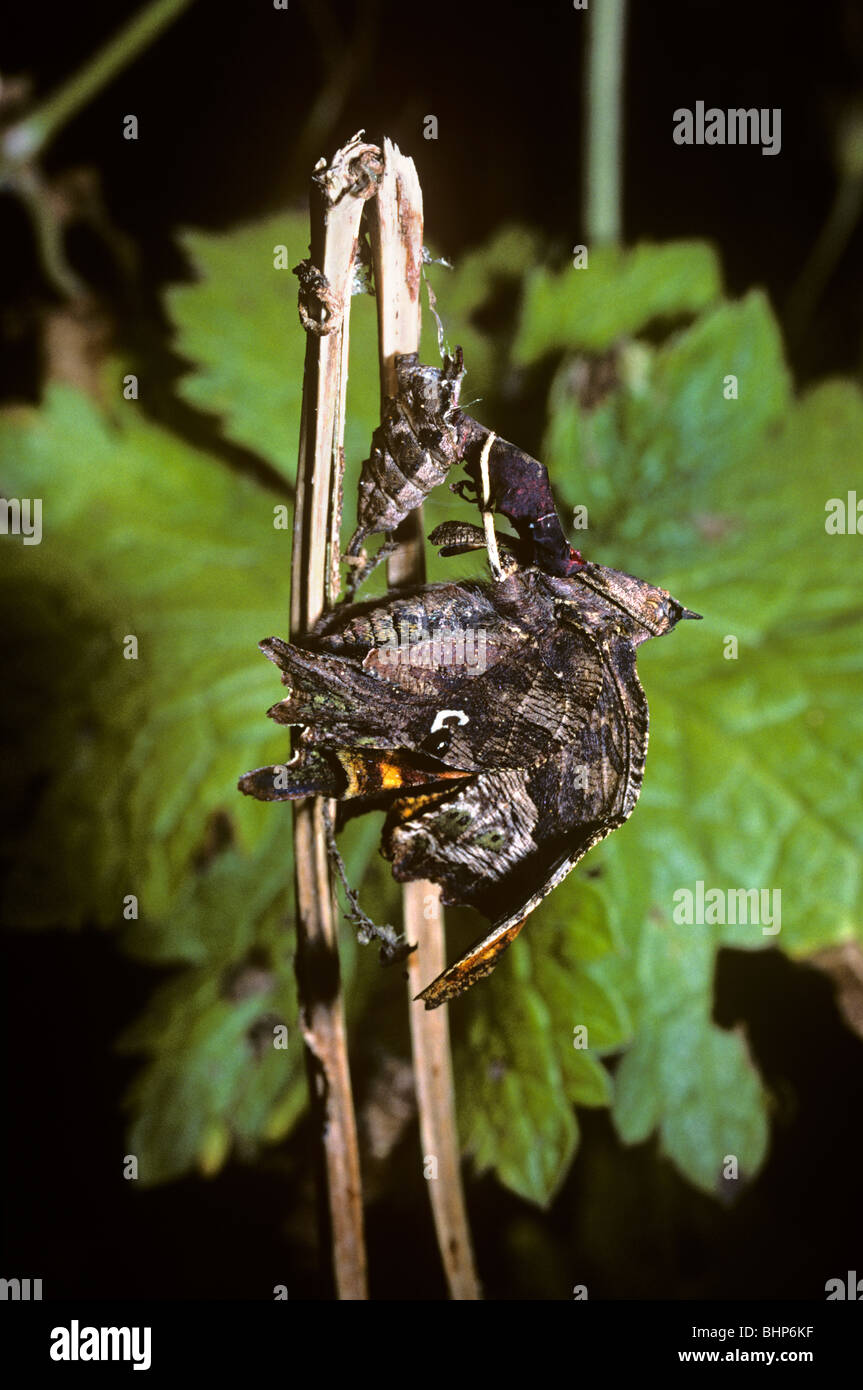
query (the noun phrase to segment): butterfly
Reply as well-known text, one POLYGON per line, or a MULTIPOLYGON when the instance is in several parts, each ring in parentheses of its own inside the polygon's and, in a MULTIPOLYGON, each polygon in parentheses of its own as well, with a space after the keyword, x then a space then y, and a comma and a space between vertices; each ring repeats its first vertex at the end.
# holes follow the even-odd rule
POLYGON ((240 790, 261 800, 294 800, 311 795, 335 799, 351 812, 385 808, 381 847, 397 881, 430 880, 441 886, 443 903, 471 906, 491 920, 491 929, 419 994, 428 1009, 447 1002, 490 973, 532 912, 594 845, 626 821, 636 805, 644 774, 649 722, 647 702, 636 671, 636 648, 696 615, 660 587, 582 558, 565 540, 544 466, 464 415, 458 407, 461 354, 437 369, 420 365, 414 355, 399 359, 399 397, 388 403, 361 476, 357 532, 348 550, 355 555, 374 531, 389 532, 459 462, 483 514, 483 526, 446 522, 429 537, 445 556, 486 548, 492 579, 429 584, 338 607, 293 643, 270 636, 259 647, 279 669, 288 693, 268 711, 273 720, 298 731, 291 761, 251 771, 239 780, 240 790), (489 523, 494 510, 510 519, 516 535, 500 534, 489 523))

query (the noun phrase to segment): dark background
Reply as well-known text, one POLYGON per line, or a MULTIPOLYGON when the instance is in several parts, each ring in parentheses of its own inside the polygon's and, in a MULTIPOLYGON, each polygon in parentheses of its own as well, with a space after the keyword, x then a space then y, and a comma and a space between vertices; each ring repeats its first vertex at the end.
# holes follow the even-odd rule
MULTIPOLYGON (((561 254, 581 238, 582 15, 566 0, 532 6, 471 1, 457 6, 300 4, 275 13, 269 0, 200 0, 60 134, 45 160, 48 170, 95 166, 113 219, 139 248, 141 275, 131 299, 98 243, 84 236, 71 249, 78 268, 115 306, 119 340, 171 363, 157 296, 162 285, 187 273, 171 238, 179 226, 225 227, 301 200, 308 168, 362 126, 373 139, 387 133, 418 162, 429 238, 451 258, 513 220, 539 227, 561 254), (122 140, 122 116, 138 115, 139 141, 122 140), (438 116, 439 140, 422 139, 426 114, 438 116)), ((583 1143, 566 1185, 549 1213, 540 1213, 486 1180, 469 1180, 468 1199, 481 1274, 488 1298, 562 1298, 575 1282, 588 1284, 591 1298, 822 1298, 826 1278, 845 1275, 856 1232, 863 1270, 863 1191, 860 1180, 863 1044, 840 1020, 829 978, 776 952, 725 953, 719 959, 716 1017, 726 1027, 742 1021, 774 1100, 772 1149, 761 1178, 730 1207, 694 1192, 648 1144, 625 1151, 604 1112, 583 1113, 583 1143)), ((304 1128, 253 1167, 232 1162, 220 1176, 145 1192, 119 1178, 117 1156, 124 1151, 121 1097, 137 1064, 115 1056, 112 1043, 150 994, 156 973, 122 959, 106 936, 55 932, 5 938, 5 1149, 3 1274, 42 1277, 48 1297, 267 1298, 274 1283, 288 1283, 292 1297, 332 1297, 328 1271, 317 1267, 309 1137, 304 1128)), ((855 0, 799 4, 722 0, 634 0, 630 7, 625 135, 624 226, 626 240, 707 237, 719 245, 731 294, 763 284, 780 315, 828 211, 836 188, 836 121, 863 99, 863 7, 855 0), (782 107, 782 154, 770 159, 754 149, 683 150, 672 143, 672 111, 702 99, 709 105, 782 107)), ((412 1128, 403 1142, 400 1180, 367 1211, 373 1298, 445 1298, 412 1128)), ((13 8, 0 41, 4 74, 30 74, 40 95, 74 71, 134 6, 89 2, 13 8)), ((11 196, 0 196, 5 396, 33 395, 38 387, 38 318, 50 300, 22 212, 11 196)), ((801 385, 838 371, 859 376, 863 341, 863 230, 858 226, 790 357, 801 385)))

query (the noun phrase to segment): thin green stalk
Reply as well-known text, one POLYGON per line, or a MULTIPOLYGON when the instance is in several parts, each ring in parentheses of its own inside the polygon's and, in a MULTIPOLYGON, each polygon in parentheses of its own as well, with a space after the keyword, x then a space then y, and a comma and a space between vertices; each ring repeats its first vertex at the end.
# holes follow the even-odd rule
POLYGON ((79 111, 191 4, 194 0, 153 0, 98 51, 85 65, 34 111, 9 129, 4 138, 4 152, 7 159, 16 162, 28 161, 40 154, 63 126, 79 111))
POLYGON ((786 313, 786 323, 789 339, 794 343, 801 342, 809 328, 819 301, 838 263, 846 249, 863 210, 863 171, 858 170, 842 174, 832 206, 802 271, 789 296, 786 313))
POLYGON ((599 0, 588 10, 587 80, 586 87, 586 133, 584 157, 584 216, 586 237, 591 245, 620 242, 622 233, 622 133, 623 77, 626 21, 626 0, 599 0))

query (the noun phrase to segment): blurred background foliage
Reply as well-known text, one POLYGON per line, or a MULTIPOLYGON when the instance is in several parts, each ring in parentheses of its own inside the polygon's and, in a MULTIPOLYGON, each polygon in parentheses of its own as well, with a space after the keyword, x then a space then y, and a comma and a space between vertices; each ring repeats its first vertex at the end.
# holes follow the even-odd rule
MULTIPOLYGON (((462 395, 476 417, 545 460, 565 519, 586 506, 590 525, 571 537, 589 557, 666 586, 705 620, 641 650, 638 665, 652 713, 645 791, 633 817, 547 900, 494 976, 451 1008, 459 1116, 484 1273, 486 1215, 500 1211, 508 1274, 499 1296, 566 1297, 573 1270, 567 1178, 584 1126, 593 1137, 578 1180, 598 1230, 578 1229, 589 1259, 631 1219, 651 1252, 655 1218, 619 1194, 627 1170, 590 1113, 608 1108, 618 1140, 666 1157, 693 1190, 727 1202, 758 1175, 790 1100, 752 1058, 745 984, 724 1012, 716 1006, 717 952, 744 953, 741 974, 766 946, 802 961, 829 950, 852 1022, 860 1001, 846 981, 860 955, 863 743, 860 537, 825 533, 825 502, 860 485, 863 400, 850 374, 795 389, 775 308, 761 288, 726 289, 722 256, 708 239, 670 237, 590 250, 589 269, 577 269, 549 229, 504 220, 445 267, 427 268, 450 345, 463 344, 468 372, 462 395), (672 893, 700 880, 710 886, 782 889, 782 931, 674 925, 672 893), (728 1154, 738 1157, 741 1181, 722 1180, 728 1154), (589 1049, 572 1045, 577 1026, 588 1026, 589 1049)), ((120 1008, 128 1152, 139 1156, 141 1186, 235 1171, 240 1160, 293 1177, 292 1213, 285 1218, 301 1283, 307 1245, 303 1061, 292 968, 289 812, 238 796, 237 774, 285 755, 285 737, 264 718, 279 683, 255 642, 287 628, 290 531, 273 520, 292 501, 304 353, 293 275, 273 265, 280 245, 292 267, 307 254, 307 216, 294 205, 223 229, 177 233, 178 259, 148 308, 136 276, 49 304, 43 319, 40 368, 0 413, 0 485, 5 496, 43 498, 43 543, 0 545, 8 614, 2 646, 12 680, 4 722, 17 756, 8 767, 5 920, 15 928, 106 928, 137 975, 120 1008), (140 399, 123 398, 128 373, 138 375, 140 399), (138 637, 138 660, 122 658, 126 635, 138 637), (124 920, 125 895, 138 897, 138 920, 124 920), (286 1024, 287 1048, 273 1048, 273 1029, 286 1024)), ((344 929, 345 985, 372 1203, 421 1203, 422 1185, 402 1191, 404 1166, 416 1166, 402 982, 344 929)), ((352 529, 355 482, 379 413, 373 299, 353 299, 344 534, 352 529)), ((399 895, 377 851, 379 816, 348 826, 342 847, 363 907, 379 921, 398 921, 399 895)), ((652 1175, 629 1184, 703 1234, 713 1223, 651 1156, 652 1175)), ((472 511, 443 488, 428 502, 427 528, 472 511)), ((476 916, 448 913, 449 956, 478 933, 476 916)), ((479 561, 428 557, 431 579, 481 572, 479 561)), ((433 255, 449 253, 427 188, 427 233, 433 255)), ((319 135, 327 151, 350 130, 334 117, 319 135)), ((435 323, 425 314, 423 360, 437 361, 435 323)), ((612 1263, 609 1293, 639 1291, 612 1263)), ((667 1256, 668 1292, 686 1292, 667 1256)), ((51 1081, 35 1080, 50 1105, 51 1081)))

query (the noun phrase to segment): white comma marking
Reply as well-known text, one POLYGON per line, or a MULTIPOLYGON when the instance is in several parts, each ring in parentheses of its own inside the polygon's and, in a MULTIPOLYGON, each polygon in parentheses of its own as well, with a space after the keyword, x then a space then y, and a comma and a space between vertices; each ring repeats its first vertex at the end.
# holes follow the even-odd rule
POLYGON ((464 725, 469 723, 469 718, 463 710, 441 710, 436 715, 430 732, 433 733, 446 726, 447 721, 452 718, 456 719, 459 725, 464 725))

